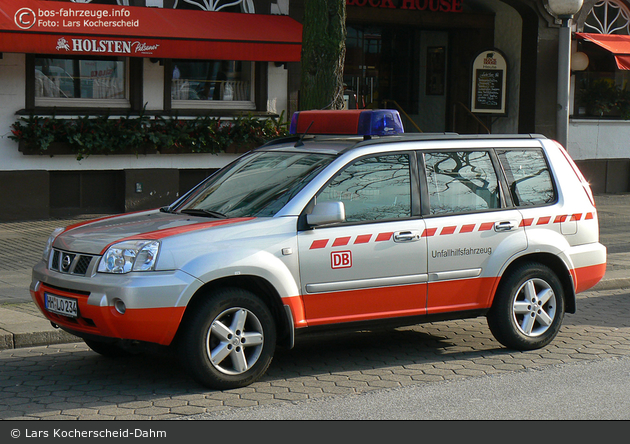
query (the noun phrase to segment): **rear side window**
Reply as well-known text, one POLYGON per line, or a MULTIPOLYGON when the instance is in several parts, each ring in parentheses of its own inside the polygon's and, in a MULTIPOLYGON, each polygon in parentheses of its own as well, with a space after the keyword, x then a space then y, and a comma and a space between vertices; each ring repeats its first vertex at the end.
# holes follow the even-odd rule
POLYGON ((500 208, 500 202, 498 179, 489 152, 485 151, 463 151, 461 152, 440 152, 428 153, 424 154, 431 214, 446 214, 472 212, 500 208))
POLYGON ((541 149, 517 150, 507 150, 498 152, 499 158, 505 171, 512 199, 515 205, 519 207, 525 207, 543 205, 553 203, 556 199, 553 183, 548 165, 541 149))

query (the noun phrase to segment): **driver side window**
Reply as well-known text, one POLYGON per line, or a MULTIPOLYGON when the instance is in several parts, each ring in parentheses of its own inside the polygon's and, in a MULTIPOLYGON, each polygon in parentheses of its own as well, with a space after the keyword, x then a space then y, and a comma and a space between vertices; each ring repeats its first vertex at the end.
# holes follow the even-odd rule
POLYGON ((359 222, 406 218, 411 216, 411 192, 410 163, 409 156, 404 154, 388 154, 359 159, 341 171, 317 197, 317 203, 326 202, 343 202, 345 206, 346 222, 359 222))

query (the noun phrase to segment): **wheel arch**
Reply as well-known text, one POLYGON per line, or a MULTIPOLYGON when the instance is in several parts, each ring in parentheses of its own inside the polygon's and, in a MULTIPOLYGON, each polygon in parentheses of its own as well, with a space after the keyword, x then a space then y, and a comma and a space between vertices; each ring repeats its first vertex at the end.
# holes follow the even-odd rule
POLYGON ((211 292, 221 288, 238 288, 249 291, 261 299, 267 306, 273 315, 277 331, 277 342, 279 346, 292 347, 293 329, 293 325, 288 316, 284 308, 280 295, 270 282, 258 276, 248 275, 240 275, 238 276, 229 276, 216 279, 201 286, 194 294, 188 302, 178 329, 176 336, 177 339, 183 327, 204 299, 210 297, 211 292))
POLYGON ((573 280, 570 271, 564 262, 556 255, 549 253, 539 252, 541 253, 533 253, 518 257, 507 266, 502 274, 500 279, 495 289, 493 300, 500 285, 510 273, 514 269, 527 262, 537 262, 548 267, 556 274, 562 285, 564 293, 565 305, 565 311, 568 313, 576 313, 576 297, 573 280))

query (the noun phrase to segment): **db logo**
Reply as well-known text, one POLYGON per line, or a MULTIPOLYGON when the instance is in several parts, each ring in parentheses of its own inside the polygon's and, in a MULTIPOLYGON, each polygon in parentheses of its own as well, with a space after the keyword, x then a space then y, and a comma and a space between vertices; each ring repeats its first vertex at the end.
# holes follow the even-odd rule
POLYGON ((336 252, 331 252, 331 265, 332 269, 347 268, 352 268, 352 255, 351 251, 340 251, 336 252))
POLYGON ((35 25, 36 21, 36 16, 33 10, 26 8, 21 8, 15 13, 14 20, 17 26, 22 29, 28 29, 35 25))

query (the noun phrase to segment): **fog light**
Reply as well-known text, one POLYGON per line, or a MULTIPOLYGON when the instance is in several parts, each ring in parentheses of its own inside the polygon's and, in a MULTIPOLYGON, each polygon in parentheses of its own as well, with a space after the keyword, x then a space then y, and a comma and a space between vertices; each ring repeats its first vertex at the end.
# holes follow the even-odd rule
POLYGON ((124 314, 126 310, 126 307, 123 301, 119 299, 116 299, 114 303, 114 306, 117 312, 121 313, 119 314, 124 314))

